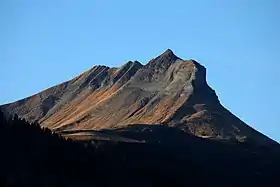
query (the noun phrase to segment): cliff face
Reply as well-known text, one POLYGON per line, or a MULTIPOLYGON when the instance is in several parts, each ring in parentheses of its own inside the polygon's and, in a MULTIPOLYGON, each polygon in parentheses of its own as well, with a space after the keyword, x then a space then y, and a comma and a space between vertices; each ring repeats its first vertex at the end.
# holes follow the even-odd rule
POLYGON ((170 49, 154 59, 143 65, 136 61, 134 62, 129 61, 120 68, 111 68, 104 66, 96 66, 86 72, 71 80, 58 85, 25 99, 9 104, 1 106, 2 110, 8 115, 18 114, 20 117, 25 118, 30 121, 38 120, 40 124, 53 130, 68 130, 91 129, 96 130, 120 127, 124 127, 130 124, 163 124, 171 126, 177 126, 185 131, 200 137, 220 139, 236 139, 240 141, 253 140, 261 144, 268 144, 273 142, 273 141, 251 128, 223 107, 220 103, 214 90, 208 86, 206 79, 206 69, 196 61, 192 60, 183 60, 176 56, 170 49))

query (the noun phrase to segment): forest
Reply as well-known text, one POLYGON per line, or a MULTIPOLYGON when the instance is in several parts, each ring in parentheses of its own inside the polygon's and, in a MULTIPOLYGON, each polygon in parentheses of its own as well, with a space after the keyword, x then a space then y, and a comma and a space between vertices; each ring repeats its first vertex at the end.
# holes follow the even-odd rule
POLYGON ((34 186, 41 187, 60 186, 74 187, 103 186, 222 186, 270 186, 279 180, 280 152, 278 147, 260 147, 245 143, 227 143, 201 139, 190 135, 175 141, 167 141, 167 139, 174 139, 180 136, 176 131, 170 131, 158 129, 144 133, 136 132, 132 128, 129 132, 131 137, 145 137, 147 141, 143 143, 93 140, 85 141, 75 141, 64 138, 60 135, 46 128, 42 128, 38 123, 29 123, 25 120, 15 116, 9 119, 5 118, 2 112, 0 112, 0 145, 1 149, 0 174, 0 186, 7 187, 19 186, 26 187, 34 186), (148 141, 154 139, 158 137, 157 141, 148 141))

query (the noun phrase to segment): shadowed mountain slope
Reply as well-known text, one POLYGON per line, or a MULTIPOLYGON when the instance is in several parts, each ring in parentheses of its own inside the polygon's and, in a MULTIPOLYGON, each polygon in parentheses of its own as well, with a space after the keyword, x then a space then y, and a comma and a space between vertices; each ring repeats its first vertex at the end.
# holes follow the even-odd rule
POLYGON ((178 127, 184 131, 200 137, 219 139, 234 139, 240 141, 245 141, 249 139, 259 144, 274 144, 275 142, 247 125, 222 106, 214 90, 208 86, 206 79, 206 68, 194 60, 184 60, 179 58, 169 49, 162 54, 143 65, 136 61, 134 62, 130 61, 119 68, 111 68, 104 66, 95 66, 88 71, 71 80, 58 85, 32 96, 19 101, 1 106, 6 115, 12 115, 16 114, 30 121, 38 121, 43 126, 56 131, 71 130, 96 130, 120 128, 125 127, 130 124, 162 124, 178 127))
POLYGON ((276 186, 278 180, 280 163, 280 146, 264 147, 246 143, 213 141, 208 139, 202 139, 191 135, 187 135, 179 128, 162 125, 134 125, 122 128, 98 131, 90 130, 77 131, 76 133, 96 133, 100 136, 112 138, 109 142, 101 138, 85 139, 74 141, 70 139, 66 140, 59 135, 46 128, 42 128, 36 123, 30 124, 24 120, 16 118, 5 120, 0 110, 0 145, 1 149, 0 170, 0 187, 13 187, 18 186, 22 187, 39 186, 51 187, 56 186, 86 187, 93 186, 103 187, 116 186, 148 186, 152 187, 161 186, 227 186, 231 187, 240 186, 276 186), (131 141, 130 137, 139 141, 131 141))

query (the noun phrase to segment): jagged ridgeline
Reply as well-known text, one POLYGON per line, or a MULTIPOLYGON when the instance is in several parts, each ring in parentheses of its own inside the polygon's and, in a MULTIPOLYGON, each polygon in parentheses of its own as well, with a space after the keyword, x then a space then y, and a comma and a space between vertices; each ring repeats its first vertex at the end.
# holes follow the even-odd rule
POLYGON ((162 54, 151 60, 145 66, 136 61, 130 61, 118 68, 112 68, 105 66, 96 66, 69 81, 65 82, 34 95, 16 102, 0 106, 7 116, 11 116, 16 114, 30 122, 38 121, 42 127, 47 127, 54 131, 77 130, 100 130, 126 127, 132 124, 162 124, 177 127, 189 133, 199 137, 223 140, 236 140, 242 142, 249 140, 261 145, 269 145, 277 143, 247 125, 222 106, 214 90, 207 84, 206 77, 206 68, 194 60, 184 60, 178 57, 169 49, 162 54))

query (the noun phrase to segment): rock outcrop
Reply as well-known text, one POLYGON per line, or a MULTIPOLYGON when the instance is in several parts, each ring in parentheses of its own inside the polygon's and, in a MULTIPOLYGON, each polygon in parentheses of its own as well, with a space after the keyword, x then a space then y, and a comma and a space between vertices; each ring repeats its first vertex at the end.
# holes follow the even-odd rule
POLYGON ((17 115, 30 121, 38 121, 41 125, 57 131, 66 130, 72 130, 91 129, 96 130, 121 127, 133 124, 163 124, 171 126, 176 126, 194 135, 206 138, 223 139, 232 139, 240 141, 251 140, 260 144, 272 144, 272 140, 247 125, 222 106, 214 90, 207 85, 206 76, 206 68, 194 60, 184 60, 179 58, 169 49, 162 54, 154 59, 143 65, 136 61, 134 62, 130 61, 119 68, 112 68, 105 66, 96 66, 86 72, 71 80, 58 85, 25 99, 12 103, 1 106, 2 110, 8 115, 17 115))

